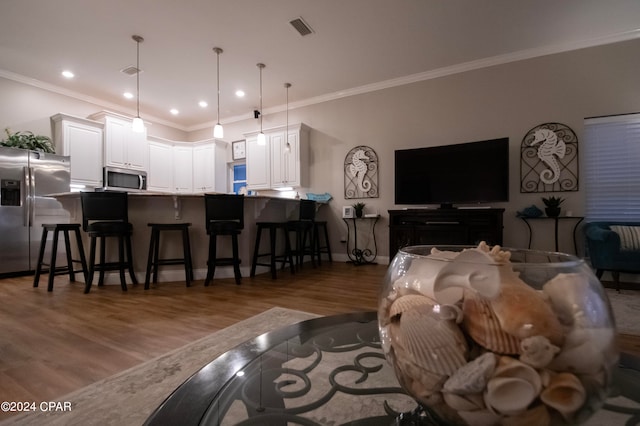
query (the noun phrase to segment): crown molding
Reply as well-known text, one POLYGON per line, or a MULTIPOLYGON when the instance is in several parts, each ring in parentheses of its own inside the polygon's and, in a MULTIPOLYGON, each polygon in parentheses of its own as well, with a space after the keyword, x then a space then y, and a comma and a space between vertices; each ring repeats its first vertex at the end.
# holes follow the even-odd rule
MULTIPOLYGON (((640 29, 636 29, 606 36, 524 50, 463 63, 397 78, 343 90, 295 102, 289 103, 289 109, 295 109, 376 91, 457 74, 489 67, 545 56, 636 39, 640 37, 640 29)), ((122 110, 121 106, 37 80, 4 70, 0 70, 0 76, 12 80, 83 101, 111 109, 122 110)), ((210 121, 192 126, 185 126, 152 116, 145 115, 145 119, 183 131, 190 132, 210 128, 215 125, 215 121, 210 121)), ((233 123, 253 118, 251 111, 246 114, 223 118, 223 123, 233 123)), ((263 109, 263 114, 269 114, 286 111, 285 104, 263 109)), ((134 110, 130 110, 132 117, 136 114, 134 110)))

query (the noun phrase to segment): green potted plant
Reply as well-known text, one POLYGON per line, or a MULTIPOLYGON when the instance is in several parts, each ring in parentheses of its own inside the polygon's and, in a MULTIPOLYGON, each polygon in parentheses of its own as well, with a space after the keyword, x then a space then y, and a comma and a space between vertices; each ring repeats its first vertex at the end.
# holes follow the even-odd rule
POLYGON ((22 131, 11 133, 10 129, 6 127, 5 132, 8 137, 0 142, 0 146, 39 151, 47 153, 55 153, 55 149, 51 140, 48 136, 36 135, 29 131, 22 131))
POLYGON ((559 217, 561 209, 560 206, 564 201, 564 198, 552 196, 547 198, 542 198, 543 202, 545 205, 545 212, 548 217, 559 217))
POLYGON ((363 217, 363 212, 365 205, 365 203, 359 202, 356 203, 351 206, 354 208, 355 215, 358 219, 359 218, 363 217))

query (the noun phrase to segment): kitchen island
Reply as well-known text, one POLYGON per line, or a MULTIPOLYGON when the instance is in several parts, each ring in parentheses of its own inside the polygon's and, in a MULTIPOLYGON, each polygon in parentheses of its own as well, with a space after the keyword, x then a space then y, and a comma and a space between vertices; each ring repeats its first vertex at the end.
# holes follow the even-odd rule
MULTIPOLYGON (((130 192, 128 197, 129 213, 129 221, 133 226, 132 243, 134 267, 139 282, 144 282, 151 231, 147 223, 173 223, 188 222, 192 224, 189 230, 195 280, 204 279, 206 275, 209 238, 206 232, 205 221, 205 206, 203 194, 177 194, 146 191, 144 192, 130 192)), ((244 228, 239 238, 239 253, 242 261, 241 271, 244 278, 249 276, 256 233, 256 221, 283 221, 297 218, 299 200, 266 196, 245 196, 244 213, 244 228)), ((82 223, 82 213, 80 192, 52 194, 70 214, 70 222, 82 223)), ((160 256, 166 258, 182 257, 182 242, 180 233, 162 233, 160 244, 160 256)), ((184 281, 184 268, 180 265, 167 265, 159 269, 158 282, 184 281)), ((231 256, 231 240, 221 236, 218 240, 218 256, 231 256)), ((233 278, 233 267, 216 267, 213 285, 217 278, 233 278)), ((119 284, 119 277, 116 271, 105 275, 105 283, 110 284, 119 284)), ((115 244, 106 247, 108 259, 117 257, 115 244)), ((88 254, 89 243, 87 235, 83 233, 85 248, 88 254)), ((257 273, 268 272, 268 267, 258 267, 257 273)))

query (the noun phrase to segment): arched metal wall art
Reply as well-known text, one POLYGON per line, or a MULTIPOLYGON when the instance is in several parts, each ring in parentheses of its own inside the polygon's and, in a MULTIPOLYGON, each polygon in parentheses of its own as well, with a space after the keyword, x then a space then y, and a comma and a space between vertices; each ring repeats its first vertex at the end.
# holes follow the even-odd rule
POLYGON ((345 158, 344 165, 344 187, 345 199, 370 198, 379 198, 378 185, 378 157, 375 151, 371 148, 367 146, 357 146, 349 151, 345 158))
POLYGON ((532 128, 524 137, 521 144, 521 155, 520 172, 521 178, 520 193, 561 192, 578 191, 579 174, 578 159, 578 140, 576 134, 566 125, 559 123, 545 123, 532 128))

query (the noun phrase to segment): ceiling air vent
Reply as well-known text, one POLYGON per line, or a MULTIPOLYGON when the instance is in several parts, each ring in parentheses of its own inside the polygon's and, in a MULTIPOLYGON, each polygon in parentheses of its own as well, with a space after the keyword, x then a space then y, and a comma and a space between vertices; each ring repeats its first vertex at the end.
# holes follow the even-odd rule
POLYGON ((142 72, 143 71, 134 66, 129 66, 121 70, 122 73, 132 76, 137 74, 140 72, 142 72))
POLYGON ((289 22, 301 36, 305 36, 313 33, 313 31, 309 25, 300 17, 294 19, 289 22))

